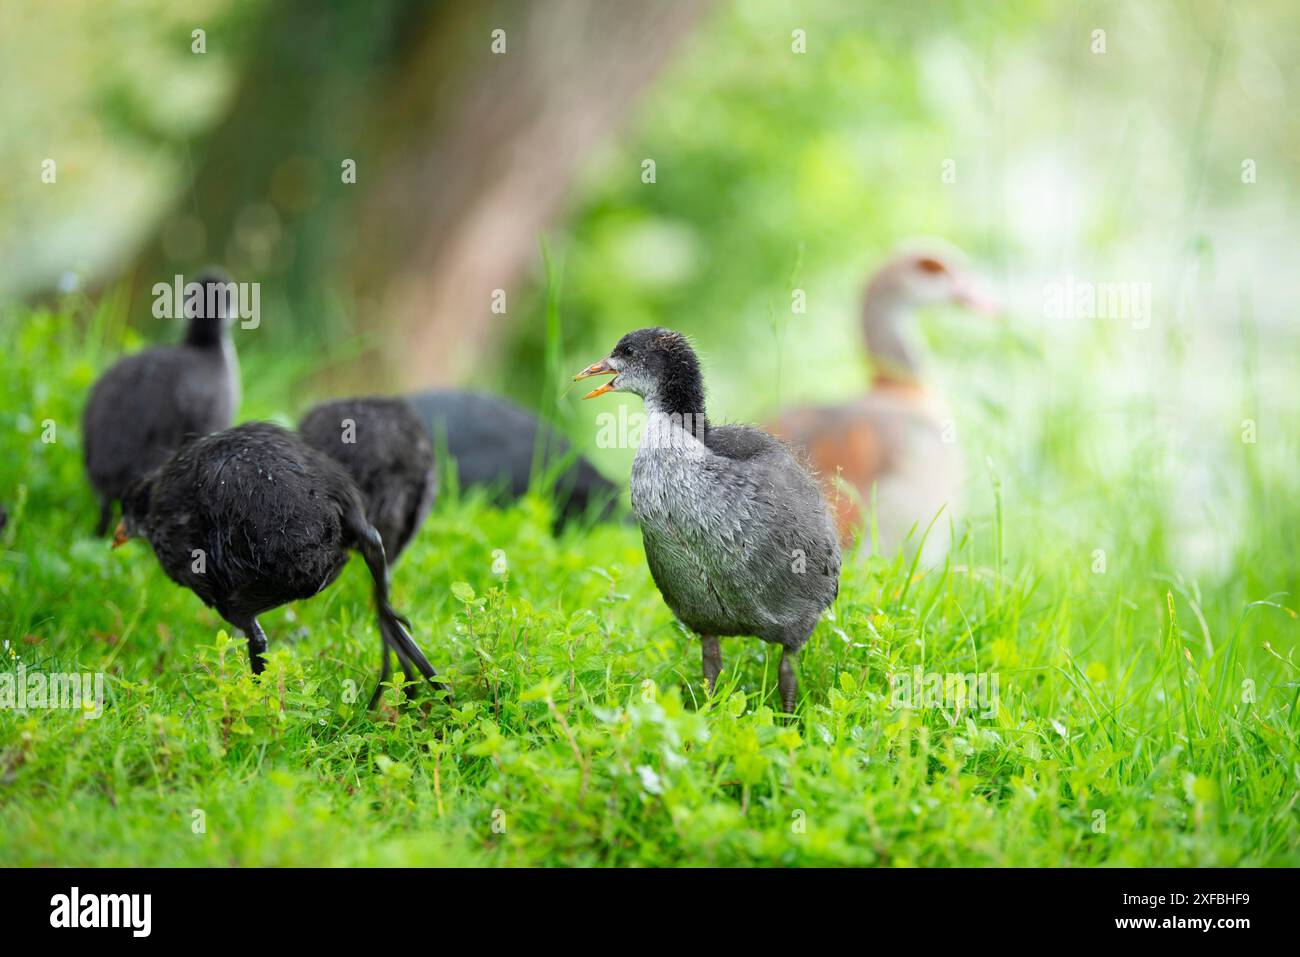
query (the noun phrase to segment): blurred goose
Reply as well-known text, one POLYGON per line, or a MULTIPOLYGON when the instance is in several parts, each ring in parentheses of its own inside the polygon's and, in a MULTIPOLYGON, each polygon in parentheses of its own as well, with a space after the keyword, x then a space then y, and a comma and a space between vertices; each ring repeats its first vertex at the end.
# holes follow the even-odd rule
POLYGON ((437 486, 434 453, 425 426, 409 402, 402 398, 360 397, 328 401, 315 406, 300 420, 299 431, 310 445, 343 465, 357 484, 367 504, 367 519, 383 539, 388 565, 393 566, 427 516, 434 500, 437 486))
POLYGON ((585 457, 575 452, 565 437, 529 411, 499 397, 456 390, 434 390, 407 396, 437 443, 445 443, 446 450, 455 463, 460 488, 482 487, 491 491, 497 504, 504 505, 524 495, 529 489, 540 446, 541 469, 562 468, 553 488, 556 506, 555 529, 557 533, 569 521, 587 514, 604 521, 614 512, 619 491, 585 457))
POLYGON ((185 315, 188 319, 185 337, 180 345, 152 347, 117 361, 93 385, 83 415, 84 458, 88 477, 102 503, 96 534, 103 535, 111 523, 113 507, 131 483, 163 464, 184 441, 229 427, 239 402, 239 369, 229 330, 233 285, 226 276, 210 271, 186 286, 185 315))
POLYGON ((628 391, 643 398, 648 419, 631 471, 631 499, 653 578, 674 615, 701 637, 703 670, 708 690, 714 690, 721 667, 720 637, 750 635, 783 646, 778 685, 785 712, 793 713, 796 703, 795 657, 838 592, 840 557, 834 526, 815 481, 782 443, 757 428, 736 425, 714 426, 706 418, 702 377, 696 355, 683 335, 660 327, 625 334, 610 354, 574 377, 613 375, 613 379, 583 397, 590 398, 612 391, 628 391))
POLYGON ((921 382, 919 352, 910 331, 916 309, 931 304, 950 303, 991 315, 997 311, 956 250, 903 251, 886 262, 868 282, 862 313, 862 329, 873 370, 872 387, 860 398, 837 406, 807 407, 787 411, 771 423, 772 431, 806 454, 828 494, 843 544, 847 546, 862 527, 875 495, 877 527, 882 550, 896 551, 916 525, 918 537, 941 510, 945 510, 926 542, 926 559, 940 558, 948 549, 948 513, 962 481, 962 461, 944 404, 921 382))

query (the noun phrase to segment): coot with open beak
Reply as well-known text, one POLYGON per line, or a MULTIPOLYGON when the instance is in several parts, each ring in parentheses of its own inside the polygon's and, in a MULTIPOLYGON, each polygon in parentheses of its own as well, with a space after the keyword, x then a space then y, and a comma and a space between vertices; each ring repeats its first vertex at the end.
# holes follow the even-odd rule
POLYGON ((737 425, 715 426, 706 417, 703 382, 697 357, 684 335, 660 327, 625 334, 610 354, 574 377, 614 376, 584 399, 614 391, 628 391, 643 398, 648 420, 631 469, 631 499, 652 576, 675 616, 701 636, 703 672, 710 689, 715 688, 721 665, 720 637, 750 635, 783 646, 778 686, 785 711, 793 713, 796 703, 795 657, 837 594, 841 560, 835 528, 816 481, 781 442, 757 428, 737 425))

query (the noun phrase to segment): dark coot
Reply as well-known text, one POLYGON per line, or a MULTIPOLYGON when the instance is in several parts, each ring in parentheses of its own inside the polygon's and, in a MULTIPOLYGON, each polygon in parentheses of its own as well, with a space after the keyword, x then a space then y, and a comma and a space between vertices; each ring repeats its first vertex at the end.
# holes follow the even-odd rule
MULTIPOLYGON (((256 616, 289 602, 312 597, 332 583, 346 563, 349 548, 362 553, 372 577, 382 643, 381 686, 389 674, 391 649, 409 680, 421 675, 440 689, 435 672, 408 632, 409 623, 394 611, 388 601, 386 560, 380 535, 366 520, 362 493, 340 465, 306 444, 299 435, 268 423, 252 422, 189 442, 157 471, 133 484, 123 497, 123 518, 114 540, 115 547, 135 535, 148 540, 169 578, 192 591, 248 636, 251 670, 256 674, 263 670, 267 640, 256 616)), ((383 690, 378 686, 371 700, 372 708, 383 690)))
POLYGON ((611 374, 615 377, 583 398, 624 390, 643 397, 648 421, 633 463, 630 485, 633 510, 640 525, 650 572, 676 617, 701 636, 704 675, 710 689, 715 688, 721 665, 720 636, 752 635, 784 647, 778 681, 784 709, 793 713, 796 702, 795 656, 837 594, 841 561, 836 530, 815 479, 781 442, 759 429, 739 425, 711 426, 706 417, 702 379, 697 358, 685 337, 666 329, 642 329, 625 335, 610 354, 574 378, 611 374))
POLYGON ((368 521, 380 534, 391 567, 420 527, 432 506, 436 492, 436 473, 432 443, 424 423, 407 401, 401 398, 363 397, 334 400, 315 405, 303 418, 298 429, 310 445, 339 462, 350 474, 366 499, 368 521))
POLYGON ((189 321, 181 345, 152 347, 117 361, 93 384, 83 416, 84 455, 87 473, 102 506, 96 534, 104 535, 110 524, 114 505, 132 482, 162 465, 181 444, 190 439, 229 427, 239 402, 239 368, 229 333, 233 288, 226 276, 211 271, 194 280, 202 284, 206 294, 188 296, 184 308, 189 321))
POLYGON ((506 505, 527 493, 540 443, 542 469, 563 468, 554 485, 556 509, 555 531, 561 530, 568 521, 587 515, 607 521, 617 508, 618 488, 602 476, 586 458, 575 452, 566 438, 529 411, 499 397, 455 390, 436 390, 408 396, 434 438, 435 444, 443 443, 456 464, 458 482, 461 488, 488 488, 497 504, 506 505))

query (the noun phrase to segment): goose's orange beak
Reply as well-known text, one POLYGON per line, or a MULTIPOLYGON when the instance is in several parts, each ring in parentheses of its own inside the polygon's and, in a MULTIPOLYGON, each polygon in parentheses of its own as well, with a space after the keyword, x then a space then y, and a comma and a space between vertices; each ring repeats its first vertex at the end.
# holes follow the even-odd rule
POLYGON ((111 546, 113 550, 125 544, 129 541, 129 537, 126 532, 125 527, 123 522, 119 522, 116 526, 111 546))
POLYGON ((999 318, 1002 313, 1002 305, 985 286, 977 282, 968 280, 960 284, 953 297, 954 301, 959 305, 989 318, 999 318))
MULTIPOLYGON (((593 364, 574 376, 574 381, 598 375, 617 375, 618 371, 611 366, 607 357, 593 364)), ((613 389, 612 380, 594 389, 582 397, 585 400, 607 393, 613 389)))

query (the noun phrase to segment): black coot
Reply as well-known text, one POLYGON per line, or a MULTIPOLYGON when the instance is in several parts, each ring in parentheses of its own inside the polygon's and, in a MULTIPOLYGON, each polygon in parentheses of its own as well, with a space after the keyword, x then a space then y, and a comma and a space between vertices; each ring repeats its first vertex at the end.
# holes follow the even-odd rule
POLYGON ((229 427, 239 401, 239 369, 229 332, 233 287, 227 278, 213 271, 194 280, 203 286, 204 295, 191 295, 184 304, 188 325, 181 345, 153 347, 119 360, 100 377, 92 388, 83 415, 85 469, 102 505, 96 534, 105 534, 111 521, 113 507, 131 483, 164 463, 179 446, 189 439, 229 427))
POLYGON ((365 498, 367 520, 381 535, 390 567, 394 564, 427 516, 436 495, 436 474, 433 448, 425 425, 408 402, 401 398, 363 397, 334 400, 315 405, 300 421, 299 430, 310 445, 339 462, 349 472, 365 498))
POLYGON ((798 685, 792 661, 837 593, 841 560, 835 527, 815 480, 782 443, 759 429, 743 426, 713 426, 706 418, 702 379, 697 358, 685 337, 667 329, 641 329, 623 337, 611 353, 576 376, 611 375, 615 377, 583 398, 611 391, 626 391, 643 397, 648 421, 633 463, 630 486, 633 510, 642 529, 648 564, 658 588, 677 617, 701 636, 703 669, 710 689, 714 689, 721 666, 720 636, 752 635, 784 647, 778 679, 784 709, 793 713, 798 685))
POLYGON ((506 400, 491 395, 451 390, 416 393, 408 397, 438 443, 443 443, 456 464, 458 482, 461 488, 484 487, 493 492, 497 504, 506 505, 528 492, 539 450, 542 470, 561 469, 554 486, 556 509, 555 530, 560 531, 568 521, 589 514, 601 520, 609 519, 616 507, 618 488, 602 476, 586 458, 577 453, 562 435, 528 411, 506 400))
MULTIPOLYGON (((252 422, 189 442, 157 471, 133 484, 123 497, 123 518, 114 540, 115 547, 134 535, 148 539, 168 577, 192 591, 248 637, 251 669, 255 674, 263 671, 267 640, 256 616, 289 602, 313 596, 332 583, 346 563, 349 548, 361 552, 372 576, 380 631, 383 638, 381 684, 389 677, 390 651, 396 654, 408 679, 421 675, 441 690, 434 670, 407 631, 409 624, 389 605, 384 547, 377 531, 367 522, 361 492, 339 464, 306 444, 300 436, 269 423, 252 422)), ((383 690, 378 686, 371 700, 372 708, 383 690)))

